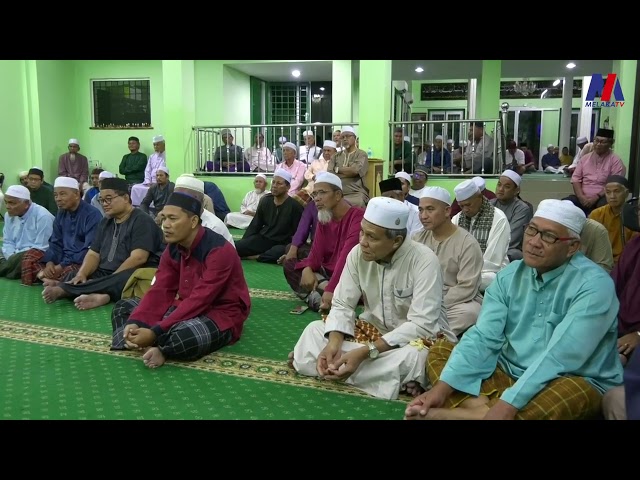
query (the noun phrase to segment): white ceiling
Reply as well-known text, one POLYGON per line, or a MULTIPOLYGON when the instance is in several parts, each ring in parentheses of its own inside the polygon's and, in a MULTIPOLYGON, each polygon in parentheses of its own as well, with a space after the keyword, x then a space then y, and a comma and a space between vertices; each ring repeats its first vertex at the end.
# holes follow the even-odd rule
MULTIPOLYGON (((613 60, 502 60, 502 78, 556 78, 570 73, 575 77, 589 76, 595 73, 605 74, 611 71, 613 60), (578 65, 571 71, 566 68, 566 64, 572 61, 578 65)), ((394 60, 392 64, 392 80, 404 80, 408 82, 415 80, 439 80, 477 78, 481 76, 482 60, 394 60), (414 71, 418 65, 426 70, 420 74, 414 71)), ((235 64, 231 67, 244 73, 271 82, 281 82, 304 81, 308 82, 323 81, 332 81, 332 61, 316 61, 302 62, 284 62, 235 64), (301 76, 297 79, 290 74, 293 69, 301 70, 301 76)), ((352 64, 352 76, 359 79, 359 60, 354 60, 352 64)))

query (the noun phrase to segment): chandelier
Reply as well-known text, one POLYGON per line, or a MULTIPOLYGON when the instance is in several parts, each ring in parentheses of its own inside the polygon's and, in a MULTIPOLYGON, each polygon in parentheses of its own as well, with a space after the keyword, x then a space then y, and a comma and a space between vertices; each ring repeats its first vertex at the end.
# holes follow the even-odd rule
POLYGON ((536 83, 529 81, 526 78, 521 81, 516 81, 514 85, 514 90, 515 92, 524 96, 528 96, 534 93, 537 87, 536 83))

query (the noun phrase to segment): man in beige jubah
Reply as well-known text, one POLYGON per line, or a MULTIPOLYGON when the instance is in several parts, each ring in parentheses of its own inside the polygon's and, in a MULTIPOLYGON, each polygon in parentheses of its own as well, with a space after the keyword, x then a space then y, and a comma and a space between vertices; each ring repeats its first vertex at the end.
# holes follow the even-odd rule
POLYGON ((229 226, 241 229, 246 229, 254 218, 258 205, 260 201, 266 194, 267 179, 265 175, 259 172, 254 179, 254 189, 246 194, 241 204, 240 212, 232 212, 228 213, 225 219, 225 223, 229 226))
POLYGON ((444 286, 443 293, 443 300, 450 328, 458 336, 476 323, 482 303, 482 297, 479 292, 483 262, 482 251, 476 239, 467 231, 453 224, 450 219, 451 195, 447 190, 441 187, 425 187, 420 198, 419 211, 423 229, 413 236, 413 240, 427 246, 437 255, 442 269, 444 286))
POLYGON ((366 152, 356 147, 356 135, 355 131, 352 127, 348 126, 343 128, 341 136, 343 148, 341 152, 332 157, 328 166, 328 171, 334 173, 341 178, 343 186, 344 199, 348 201, 351 205, 365 207, 369 199, 369 191, 365 183, 365 179, 368 168, 368 157, 366 152))
POLYGON ((428 248, 407 238, 408 207, 400 201, 382 196, 370 199, 361 224, 362 231, 359 242, 349 253, 333 297, 331 308, 325 323, 321 320, 310 323, 303 332, 294 349, 292 365, 300 375, 319 376, 328 381, 342 381, 379 398, 396 399, 402 388, 417 396, 426 386, 425 365, 429 344, 440 335, 457 342, 448 325, 442 301, 443 286, 441 268, 436 255, 428 248), (364 303, 364 311, 357 317, 356 313, 361 297, 364 303))
POLYGON ((323 145, 322 154, 319 158, 312 161, 306 171, 304 176, 307 181, 307 185, 304 190, 305 190, 310 194, 312 193, 316 175, 321 172, 327 172, 328 164, 332 156, 336 155, 336 148, 337 146, 335 142, 330 140, 326 140, 323 145))
POLYGON ((504 213, 489 203, 472 178, 457 185, 454 189, 455 196, 462 211, 457 214, 452 218, 452 222, 470 232, 477 240, 483 253, 484 263, 480 291, 484 292, 499 271, 510 263, 507 256, 510 239, 510 225, 504 213))

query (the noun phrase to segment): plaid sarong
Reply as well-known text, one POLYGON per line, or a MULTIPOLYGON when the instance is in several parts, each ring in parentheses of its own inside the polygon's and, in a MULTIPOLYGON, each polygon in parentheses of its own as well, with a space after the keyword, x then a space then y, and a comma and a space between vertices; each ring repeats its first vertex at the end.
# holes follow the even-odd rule
MULTIPOLYGON (((21 276, 21 282, 23 285, 30 286, 36 282, 38 273, 45 268, 45 264, 39 262, 46 253, 37 249, 29 249, 22 258, 21 269, 22 269, 21 276)), ((52 280, 61 280, 70 272, 77 272, 81 266, 74 263, 63 268, 62 273, 52 280)))

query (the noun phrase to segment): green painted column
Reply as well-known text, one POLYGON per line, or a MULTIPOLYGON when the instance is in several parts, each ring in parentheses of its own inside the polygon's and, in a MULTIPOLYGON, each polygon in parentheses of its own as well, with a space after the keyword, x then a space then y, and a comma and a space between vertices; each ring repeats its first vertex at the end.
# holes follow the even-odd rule
POLYGON ((353 121, 352 104, 352 60, 332 60, 332 121, 339 126, 340 124, 353 121))
POLYGON ((371 147, 373 154, 373 158, 383 159, 385 161, 384 168, 385 173, 389 170, 388 166, 390 153, 390 128, 389 123, 391 116, 392 74, 392 60, 360 60, 359 100, 359 117, 360 121, 357 130, 360 141, 360 148, 366 151, 371 147))
POLYGON ((166 144, 166 162, 170 172, 170 179, 173 180, 183 173, 192 173, 195 168, 195 161, 192 128, 195 124, 195 101, 194 60, 162 60, 163 80, 164 128, 164 132, 157 132, 164 136, 166 144))
POLYGON ((41 136, 39 90, 36 60, 23 60, 24 68, 23 74, 24 78, 25 122, 26 122, 25 129, 27 136, 25 148, 27 155, 31 162, 30 166, 41 166, 44 172, 46 181, 52 184, 57 176, 58 170, 57 159, 54 161, 46 161, 43 158, 43 153, 41 141, 41 136))
POLYGON ((478 80, 477 97, 476 118, 481 119, 490 119, 499 118, 500 106, 500 91, 501 69, 501 60, 484 60, 482 63, 482 71, 481 76, 478 80))
MULTIPOLYGON (((613 63, 613 73, 617 74, 624 97, 624 105, 621 107, 611 108, 610 110, 615 110, 615 115, 609 127, 614 129, 615 142, 614 149, 617 154, 628 168, 629 163, 631 136, 633 133, 630 129, 633 119, 637 60, 615 60, 613 63)), ((613 94, 610 101, 620 101, 613 94)))

